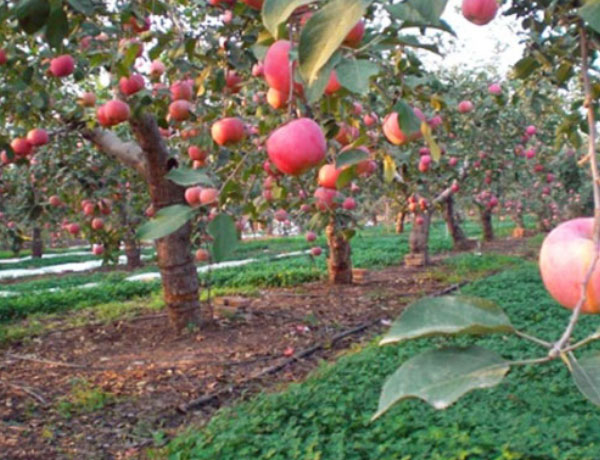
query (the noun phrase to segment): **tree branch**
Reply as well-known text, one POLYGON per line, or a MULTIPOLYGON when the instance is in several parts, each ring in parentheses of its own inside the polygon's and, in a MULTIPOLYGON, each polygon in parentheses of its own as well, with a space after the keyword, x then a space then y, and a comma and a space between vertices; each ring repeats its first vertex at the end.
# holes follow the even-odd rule
POLYGON ((134 142, 125 142, 118 137, 114 132, 97 128, 92 130, 85 129, 81 132, 83 137, 98 147, 104 153, 115 158, 122 163, 136 170, 143 177, 147 177, 147 162, 142 150, 138 144, 134 142))

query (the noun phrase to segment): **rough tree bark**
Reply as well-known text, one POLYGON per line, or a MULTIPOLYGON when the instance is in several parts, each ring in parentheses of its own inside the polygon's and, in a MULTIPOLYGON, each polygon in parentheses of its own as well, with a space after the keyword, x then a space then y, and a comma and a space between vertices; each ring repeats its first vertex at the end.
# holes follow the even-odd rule
POLYGON ((332 220, 326 228, 326 235, 330 252, 328 262, 329 281, 334 284, 351 284, 353 280, 351 254, 351 249, 350 244, 342 234, 336 230, 335 222, 332 220))
POLYGON ((126 238, 124 241, 124 245, 125 253, 127 260, 127 268, 132 270, 138 268, 142 266, 141 255, 141 249, 138 243, 135 239, 131 238, 126 238))
POLYGON ((476 243, 472 240, 467 238, 462 228, 457 220, 454 208, 454 200, 451 194, 449 195, 445 202, 444 211, 444 218, 446 222, 448 230, 453 242, 453 247, 458 250, 466 250, 474 247, 476 243))
POLYGON ((396 228, 395 226, 396 233, 400 234, 404 232, 404 227, 406 215, 404 211, 397 213, 396 222, 396 228))
POLYGON ((42 233, 40 227, 33 227, 32 244, 32 258, 42 258, 43 252, 43 246, 42 233))
POLYGON ((405 257, 405 265, 413 267, 420 267, 428 265, 430 262, 428 250, 428 244, 431 216, 431 212, 425 212, 421 214, 413 216, 413 223, 409 239, 409 248, 410 252, 405 257), (417 223, 418 217, 422 217, 422 223, 417 223))
MULTIPOLYGON (((173 326, 179 330, 190 324, 197 324, 203 320, 209 321, 213 318, 202 318, 198 293, 199 287, 197 273, 192 254, 191 241, 192 226, 189 222, 177 231, 156 241, 158 265, 160 270, 165 301, 168 309, 168 315, 173 326)), ((185 204, 184 193, 184 188, 166 179, 165 176, 171 168, 176 166, 169 157, 168 152, 159 131, 155 118, 149 114, 144 114, 131 122, 133 131, 146 160, 146 179, 154 208, 159 210, 165 207, 177 204, 185 204)))
POLYGON ((135 269, 142 266, 141 255, 141 248, 138 241, 135 236, 135 223, 131 221, 130 217, 128 213, 126 202, 120 202, 119 207, 118 208, 122 227, 126 229, 123 241, 127 263, 127 269, 135 269))
POLYGON ((483 234, 483 240, 487 242, 494 240, 494 233, 492 223, 492 211, 485 207, 480 207, 479 209, 480 217, 480 221, 482 226, 483 234))

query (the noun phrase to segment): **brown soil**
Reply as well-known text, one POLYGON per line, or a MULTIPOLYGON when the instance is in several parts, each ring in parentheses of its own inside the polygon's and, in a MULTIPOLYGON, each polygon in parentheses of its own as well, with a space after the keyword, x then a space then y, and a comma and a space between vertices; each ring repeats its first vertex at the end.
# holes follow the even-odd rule
MULTIPOLYGON (((12 344, 0 351, 0 457, 8 459, 49 459, 57 458, 114 459, 138 457, 145 447, 153 443, 152 434, 160 429, 170 435, 186 424, 205 422, 216 409, 243 396, 301 379, 323 359, 331 359, 354 343, 368 340, 385 328, 409 302, 425 294, 438 293, 449 287, 429 270, 401 267, 394 267, 376 272, 369 272, 360 284, 337 287, 320 282, 307 284, 291 289, 265 290, 258 298, 230 299, 234 306, 216 307, 217 318, 213 327, 176 336, 169 327, 166 316, 153 314, 100 326, 89 326, 55 332, 21 343, 12 344), (352 329, 356 330, 332 344, 332 338, 352 329), (289 359, 307 350, 311 352, 296 360, 289 359)), ((505 253, 525 253, 527 240, 507 240, 491 243, 489 250, 505 253)), ((434 268, 439 268, 440 258, 434 258, 434 268)))

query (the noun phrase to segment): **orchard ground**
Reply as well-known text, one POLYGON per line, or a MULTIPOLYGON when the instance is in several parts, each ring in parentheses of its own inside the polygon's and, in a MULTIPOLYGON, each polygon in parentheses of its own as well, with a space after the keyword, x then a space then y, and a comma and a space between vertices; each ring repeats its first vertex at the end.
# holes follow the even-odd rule
MULTIPOLYGON (((1 444, 9 449, 10 458, 45 458, 49 456, 136 456, 150 447, 159 447, 190 424, 203 426, 217 409, 266 390, 277 390, 283 384, 300 381, 323 360, 334 360, 347 349, 360 350, 375 335, 382 332, 405 306, 423 295, 438 293, 523 263, 522 257, 535 257, 540 238, 529 240, 502 240, 482 246, 482 252, 453 253, 441 221, 434 223, 431 241, 435 264, 427 270, 400 267, 408 235, 397 235, 384 227, 365 230, 353 240, 354 259, 359 267, 370 269, 362 280, 351 286, 331 286, 321 281, 326 272, 323 257, 312 263, 306 256, 267 263, 268 259, 233 270, 214 271, 212 280, 216 323, 205 331, 190 329, 181 337, 168 328, 158 283, 130 283, 148 290, 123 293, 122 301, 105 302, 71 301, 79 285, 94 279, 109 296, 118 291, 106 289, 111 282, 119 285, 119 273, 77 274, 12 284, 3 287, 19 290, 31 310, 21 320, 2 320, 1 390, 3 403, 1 444), (65 288, 53 298, 47 293, 37 297, 32 286, 47 287, 53 285, 65 288)), ((303 249, 307 243, 293 237, 243 243, 233 258, 253 257, 269 248, 270 254, 303 249)), ((472 236, 478 236, 475 224, 465 226, 472 236)), ((499 233, 510 234, 510 226, 504 224, 499 233)))

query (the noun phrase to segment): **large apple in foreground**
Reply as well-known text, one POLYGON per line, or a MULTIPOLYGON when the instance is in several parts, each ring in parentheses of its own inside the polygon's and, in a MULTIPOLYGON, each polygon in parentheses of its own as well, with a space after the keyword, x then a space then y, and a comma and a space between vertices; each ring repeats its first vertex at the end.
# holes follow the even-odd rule
POLYGON ((313 120, 306 118, 300 118, 284 125, 274 131, 267 140, 267 152, 270 160, 282 173, 293 175, 299 175, 320 164, 325 158, 327 146, 325 137, 319 125, 313 120))
MULTIPOLYGON (((542 245, 539 260, 540 271, 545 287, 553 298, 563 306, 569 309, 574 309, 581 296, 581 287, 594 257, 595 246, 593 240, 593 218, 579 218, 562 223, 549 233, 542 245)), ((583 313, 600 313, 600 263, 595 268, 586 292, 587 298, 582 310, 583 313)))

